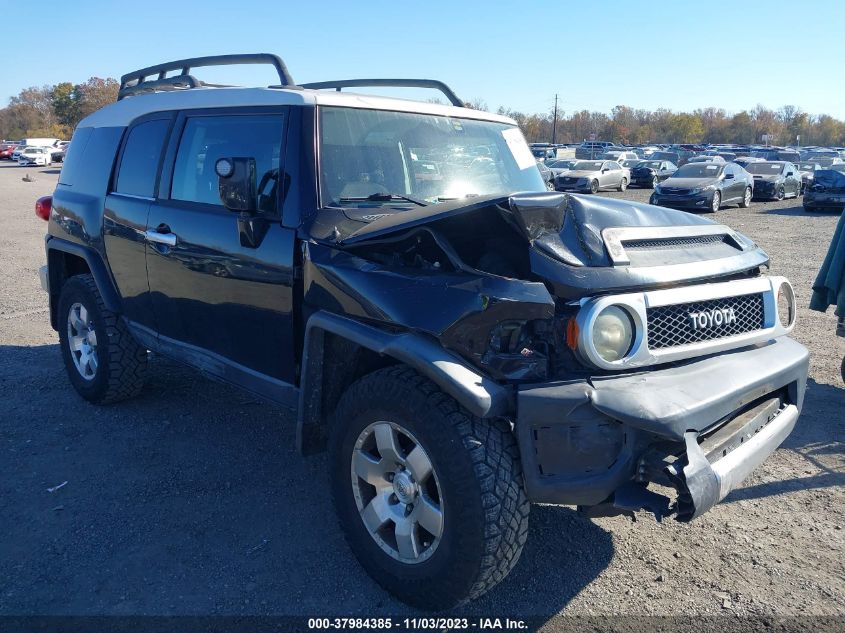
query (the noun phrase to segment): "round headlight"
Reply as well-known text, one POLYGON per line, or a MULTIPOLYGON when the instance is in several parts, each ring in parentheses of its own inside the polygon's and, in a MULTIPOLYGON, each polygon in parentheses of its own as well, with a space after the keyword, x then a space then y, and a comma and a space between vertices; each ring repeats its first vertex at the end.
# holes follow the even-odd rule
POLYGON ((782 325, 786 328, 791 327, 794 323, 796 315, 795 310, 795 302, 794 291, 789 283, 783 282, 779 287, 777 293, 777 309, 779 318, 782 325))
POLYGON ((595 350, 602 359, 608 362, 616 361, 625 357, 630 350, 633 342, 633 324, 631 318, 625 310, 617 306, 606 307, 596 318, 592 330, 592 340, 595 350))

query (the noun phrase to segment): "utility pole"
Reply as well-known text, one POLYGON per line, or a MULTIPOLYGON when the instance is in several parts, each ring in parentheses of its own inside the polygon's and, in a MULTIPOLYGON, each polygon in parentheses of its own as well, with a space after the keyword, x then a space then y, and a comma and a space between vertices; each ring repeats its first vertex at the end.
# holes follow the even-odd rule
POLYGON ((558 100, 558 96, 559 95, 555 94, 555 101, 553 119, 553 123, 552 138, 551 143, 554 144, 556 143, 556 128, 557 118, 558 100))

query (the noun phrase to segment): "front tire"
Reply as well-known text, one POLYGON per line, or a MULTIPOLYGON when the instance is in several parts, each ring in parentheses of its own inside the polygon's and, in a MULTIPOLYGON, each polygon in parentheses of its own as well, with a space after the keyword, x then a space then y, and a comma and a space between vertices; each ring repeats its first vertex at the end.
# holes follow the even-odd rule
POLYGON ((715 191, 711 203, 711 211, 715 213, 719 211, 721 207, 721 191, 715 191))
POLYGON ((780 186, 777 191, 776 194, 776 198, 774 198, 778 201, 781 201, 785 199, 785 190, 784 186, 780 186))
POLYGON ((620 192, 624 192, 626 190, 628 182, 626 178, 623 177, 620 182, 620 184, 617 190, 620 192))
POLYGON ((138 345, 119 316, 107 309, 91 274, 70 277, 61 289, 58 308, 60 347, 66 369, 72 385, 83 398, 95 404, 105 404, 130 398, 138 394, 143 386, 147 368, 147 350, 138 345))
POLYGON ((753 191, 751 187, 747 187, 744 194, 743 199, 739 206, 742 208, 747 208, 750 206, 753 195, 753 191))
POLYGON ((590 184, 590 193, 595 194, 599 191, 599 184, 597 180, 593 180, 590 184))
POLYGON ((349 546, 369 575, 398 599, 423 609, 447 609, 485 593, 506 576, 516 564, 527 537, 529 504, 523 488, 519 451, 513 434, 507 422, 477 419, 429 381, 405 366, 393 366, 373 372, 354 383, 344 394, 332 418, 329 445, 330 475, 335 508, 349 546))
POLYGON ((658 186, 660 182, 658 177, 656 175, 652 180, 651 185, 652 190, 658 186))

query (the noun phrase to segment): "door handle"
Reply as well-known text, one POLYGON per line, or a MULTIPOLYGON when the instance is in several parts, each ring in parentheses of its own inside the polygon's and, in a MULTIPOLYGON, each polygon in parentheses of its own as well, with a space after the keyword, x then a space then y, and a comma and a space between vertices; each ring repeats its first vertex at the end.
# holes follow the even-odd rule
POLYGON ((172 247, 176 245, 177 241, 177 238, 176 234, 170 232, 169 228, 165 225, 160 225, 155 229, 145 231, 144 235, 147 241, 172 247))

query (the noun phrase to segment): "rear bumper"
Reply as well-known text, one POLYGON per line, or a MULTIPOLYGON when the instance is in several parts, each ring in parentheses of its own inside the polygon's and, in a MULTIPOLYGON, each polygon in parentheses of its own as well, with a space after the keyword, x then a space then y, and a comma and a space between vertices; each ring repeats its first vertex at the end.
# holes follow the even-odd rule
POLYGON ((691 520, 712 507, 770 455, 790 433, 801 410, 808 369, 808 351, 801 345, 785 336, 763 345, 714 356, 676 367, 616 376, 595 377, 590 380, 522 387, 518 393, 516 429, 522 457, 527 492, 531 501, 628 510, 646 506, 659 514, 670 514, 668 499, 644 490, 648 482, 670 485, 679 492, 675 507, 679 520, 691 520), (717 441, 723 453, 703 453, 708 443, 717 441))

